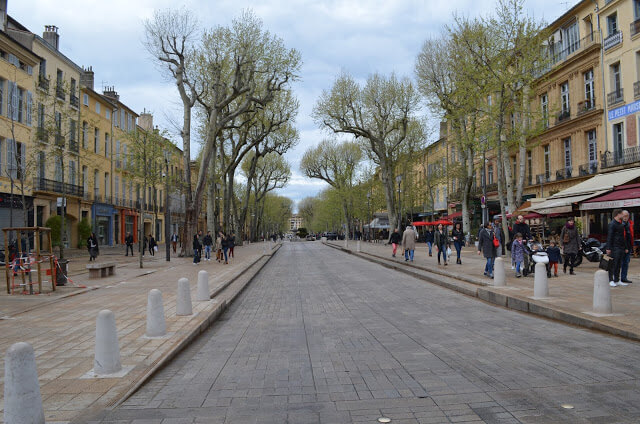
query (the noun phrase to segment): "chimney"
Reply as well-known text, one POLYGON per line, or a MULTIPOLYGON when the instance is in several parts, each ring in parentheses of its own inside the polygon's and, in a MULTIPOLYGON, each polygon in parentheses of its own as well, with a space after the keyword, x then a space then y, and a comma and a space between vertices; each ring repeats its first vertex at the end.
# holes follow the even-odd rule
POLYGON ((80 82, 81 86, 84 86, 89 88, 94 91, 94 73, 92 69, 92 66, 90 66, 85 69, 83 66, 83 71, 80 76, 80 82))
POLYGON ((119 101, 119 96, 117 92, 115 90, 114 86, 106 86, 103 91, 103 95, 108 98, 117 102, 119 101))
POLYGON ((7 17, 8 13, 7 6, 8 0, 0 0, 0 18, 2 21, 2 31, 6 33, 7 25, 7 17))
POLYGON ((148 132, 151 132, 153 129, 153 115, 145 109, 140 115, 138 121, 138 125, 143 129, 148 132))
POLYGON ((59 40, 58 27, 51 25, 46 25, 43 33, 43 37, 46 42, 51 46, 57 50, 59 50, 59 40))

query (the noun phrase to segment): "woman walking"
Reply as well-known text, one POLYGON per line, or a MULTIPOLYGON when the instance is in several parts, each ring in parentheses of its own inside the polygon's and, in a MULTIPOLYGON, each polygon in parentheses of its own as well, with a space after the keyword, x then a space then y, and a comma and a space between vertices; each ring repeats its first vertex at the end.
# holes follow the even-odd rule
POLYGON ((396 255, 397 249, 401 242, 402 238, 397 228, 396 228, 392 234, 390 238, 389 243, 392 244, 392 249, 393 247, 392 253, 392 257, 396 257, 396 255))
POLYGON ((575 275, 574 270, 575 262, 580 250, 581 250, 580 241, 577 229, 575 227, 575 222, 573 217, 570 217, 561 231, 560 236, 562 244, 564 257, 563 272, 567 273, 567 266, 570 266, 570 275, 575 275))
POLYGON ((457 257, 456 263, 461 265, 461 249, 464 244, 464 234, 462 228, 462 224, 459 222, 455 223, 451 234, 456 251, 457 257))
POLYGON ((427 228, 425 239, 426 243, 428 247, 428 253, 431 258, 432 254, 432 249, 434 242, 434 233, 433 226, 432 228, 431 226, 427 228))
POLYGON ((445 267, 448 265, 447 258, 447 252, 446 250, 449 245, 449 239, 447 231, 442 224, 438 224, 437 230, 434 235, 434 243, 436 247, 437 251, 438 263, 440 266, 441 262, 440 257, 442 256, 445 267))
POLYGON ((478 245, 478 256, 482 253, 486 260, 484 275, 493 278, 493 267, 496 254, 496 247, 494 242, 495 236, 490 222, 486 222, 484 227, 480 231, 478 245))
POLYGON ((228 264, 228 257, 229 241, 229 237, 223 234, 222 235, 222 239, 221 244, 224 256, 224 264, 228 264))
POLYGON ((157 244, 154 237, 150 234, 149 237, 149 252, 153 257, 155 254, 155 248, 157 244))
POLYGON ((95 261, 99 253, 98 240, 94 232, 92 232, 90 236, 87 240, 87 246, 89 253, 90 257, 89 261, 95 261))

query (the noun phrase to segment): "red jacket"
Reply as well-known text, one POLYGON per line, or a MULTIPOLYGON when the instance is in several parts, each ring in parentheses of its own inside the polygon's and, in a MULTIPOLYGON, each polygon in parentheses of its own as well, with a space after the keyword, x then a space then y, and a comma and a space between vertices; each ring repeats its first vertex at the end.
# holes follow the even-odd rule
POLYGON ((629 220, 627 224, 628 224, 629 228, 629 232, 628 230, 627 232, 625 227, 625 238, 628 238, 630 234, 630 238, 629 243, 633 248, 635 239, 634 234, 634 224, 632 220, 629 220))

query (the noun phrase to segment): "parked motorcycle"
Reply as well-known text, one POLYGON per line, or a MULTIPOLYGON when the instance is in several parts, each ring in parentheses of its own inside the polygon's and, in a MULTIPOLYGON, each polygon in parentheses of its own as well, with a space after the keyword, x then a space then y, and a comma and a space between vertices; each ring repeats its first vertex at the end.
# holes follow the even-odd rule
POLYGON ((587 239, 581 239, 581 245, 582 249, 579 255, 577 255, 576 260, 574 266, 579 266, 582 262, 584 256, 589 262, 600 262, 605 250, 605 244, 594 238, 589 238, 587 239))

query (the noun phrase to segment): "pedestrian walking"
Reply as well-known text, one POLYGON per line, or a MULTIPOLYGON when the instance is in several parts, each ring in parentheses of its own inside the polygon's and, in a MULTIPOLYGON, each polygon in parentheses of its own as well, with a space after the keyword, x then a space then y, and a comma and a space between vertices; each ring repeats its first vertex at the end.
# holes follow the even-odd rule
POLYGON ((132 234, 129 232, 128 231, 125 237, 126 251, 125 256, 128 256, 129 250, 131 250, 131 256, 133 256, 134 255, 133 250, 133 246, 134 240, 132 234))
POLYGON ((426 232, 425 240, 428 247, 428 253, 431 258, 432 255, 432 248, 434 241, 434 231, 433 227, 429 226, 426 232))
POLYGON ((554 277, 557 277, 558 267, 559 262, 560 264, 561 258, 561 252, 555 240, 552 239, 549 246, 546 250, 549 260, 549 274, 553 268, 554 273, 554 277))
POLYGON ((461 249, 464 245, 464 235, 461 222, 454 223, 454 227, 451 234, 451 236, 456 252, 457 257, 456 262, 457 264, 461 264, 461 249))
POLYGON ((95 261, 97 257, 99 254, 99 249, 98 240, 94 232, 92 232, 90 236, 87 240, 87 246, 90 257, 89 261, 95 261))
POLYGON ((496 250, 496 256, 502 256, 504 253, 504 248, 506 243, 504 231, 503 231, 500 219, 495 219, 493 225, 493 230, 497 240, 499 244, 496 250))
POLYGON ((607 236, 606 253, 613 258, 613 263, 609 271, 610 286, 612 287, 629 285, 627 283, 620 281, 620 275, 622 262, 625 254, 629 252, 630 246, 625 238, 625 228, 622 219, 623 214, 621 209, 615 209, 612 214, 613 220, 609 223, 607 236))
POLYGON ((198 234, 194 234, 193 241, 193 249, 194 253, 193 264, 195 265, 199 263, 201 259, 201 252, 202 244, 200 240, 201 231, 199 231, 198 234))
POLYGON ((414 258, 414 254, 416 241, 416 234, 411 226, 407 226, 402 236, 402 247, 404 251, 405 261, 409 261, 413 262, 414 258))
POLYGON ((157 244, 155 239, 150 233, 149 236, 149 244, 148 242, 149 249, 149 253, 153 256, 155 255, 155 251, 157 244))
POLYGON ((621 267, 621 281, 628 284, 633 282, 628 279, 628 270, 630 262, 632 251, 635 243, 634 236, 634 224, 632 220, 630 220, 630 215, 627 210, 623 210, 623 216, 622 220, 625 227, 625 239, 627 243, 630 247, 624 257, 621 267))
POLYGON ((438 265, 442 264, 441 263, 441 255, 445 266, 449 265, 448 264, 447 259, 447 249, 449 245, 449 239, 447 230, 444 228, 443 224, 438 224, 437 229, 434 234, 434 242, 437 252, 438 265))
POLYGON ((389 242, 392 246, 392 257, 396 257, 396 255, 397 249, 401 242, 402 238, 397 228, 394 231, 391 235, 389 242))
POLYGON ((204 250, 204 256, 206 261, 210 261, 211 259, 211 251, 213 243, 212 237, 210 231, 207 231, 207 236, 206 234, 203 240, 204 250))
POLYGON ((576 228, 574 218, 570 216, 561 231, 560 235, 563 251, 564 258, 563 271, 566 274, 568 266, 570 270, 570 275, 575 275, 574 268, 577 256, 581 249, 580 237, 576 228))
POLYGON ((493 278, 493 268, 496 255, 496 247, 495 236, 490 222, 486 222, 484 226, 479 232, 478 251, 478 255, 482 254, 486 259, 486 263, 484 273, 484 275, 493 278))
POLYGON ((228 264, 228 255, 229 243, 229 239, 223 232, 221 242, 223 254, 224 254, 224 264, 228 264))
POLYGON ((217 235, 216 240, 215 249, 217 262, 221 262, 223 258, 222 247, 223 234, 220 230, 217 235))
POLYGON ((525 246, 523 240, 522 234, 518 233, 514 235, 514 240, 511 247, 511 253, 512 261, 515 265, 515 275, 518 279, 522 276, 521 271, 524 260, 525 250, 525 246))
POLYGON ((234 234, 233 231, 229 239, 229 258, 234 258, 235 237, 235 232, 234 234))
POLYGON ((176 253, 177 245, 179 239, 177 233, 176 234, 175 230, 170 239, 174 253, 176 253))

